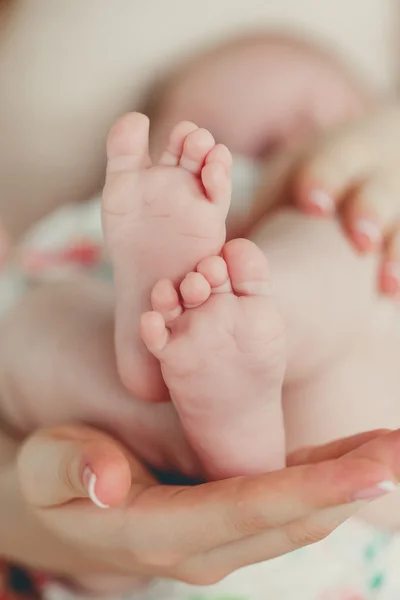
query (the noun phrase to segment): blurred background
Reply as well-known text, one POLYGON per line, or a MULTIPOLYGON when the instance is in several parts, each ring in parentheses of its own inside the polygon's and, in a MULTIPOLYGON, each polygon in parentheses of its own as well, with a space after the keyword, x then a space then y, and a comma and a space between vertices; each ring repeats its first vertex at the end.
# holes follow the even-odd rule
MULTIPOLYGON (((127 0, 0 0, 0 224, 13 239, 18 239, 40 214, 34 213, 39 205, 43 216, 58 206, 90 199, 100 191, 104 177, 106 135, 115 118, 126 111, 139 108, 155 81, 181 60, 215 42, 246 31, 282 31, 301 35, 334 50, 379 94, 394 94, 398 86, 400 48, 398 43, 400 22, 397 0, 201 0, 148 0, 144 2, 127 0)), ((82 215, 67 219, 65 215, 49 228, 60 235, 62 223, 73 229, 82 224, 82 215)), ((0 253, 3 238, 0 234, 0 253)), ((94 223, 91 216, 86 222, 94 223)))
POLYGON ((398 49, 397 34, 400 22, 397 13, 398 0, 226 0, 148 0, 144 2, 125 0, 3 0, 2 30, 0 41, 0 193, 12 201, 16 196, 40 193, 44 197, 58 195, 60 203, 68 199, 81 199, 93 193, 101 184, 106 132, 117 115, 140 104, 141 97, 157 75, 188 54, 224 37, 251 29, 276 29, 305 34, 335 49, 380 91, 393 90, 397 80, 398 49), (47 171, 50 164, 53 176, 47 171))

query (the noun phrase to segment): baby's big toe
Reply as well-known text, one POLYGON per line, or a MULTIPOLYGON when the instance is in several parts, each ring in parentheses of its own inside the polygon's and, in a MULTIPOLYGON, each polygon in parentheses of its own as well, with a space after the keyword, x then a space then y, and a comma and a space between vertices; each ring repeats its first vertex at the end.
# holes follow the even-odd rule
POLYGON ((227 264, 232 287, 235 293, 239 295, 259 295, 268 296, 272 295, 272 286, 269 275, 269 270, 267 261, 262 251, 252 241, 245 239, 237 239, 229 242, 224 246, 222 254, 227 264))
POLYGON ((107 141, 107 177, 111 174, 119 172, 134 171, 149 166, 150 162, 149 153, 149 121, 148 117, 142 114, 133 112, 126 114, 118 120, 110 130, 107 141))

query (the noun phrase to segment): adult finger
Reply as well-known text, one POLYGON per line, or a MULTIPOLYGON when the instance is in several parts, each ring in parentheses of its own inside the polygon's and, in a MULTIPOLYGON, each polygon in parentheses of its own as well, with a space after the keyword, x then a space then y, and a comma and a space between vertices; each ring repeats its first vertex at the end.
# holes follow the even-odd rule
POLYGON ((400 195, 400 177, 397 167, 387 166, 373 173, 352 192, 345 201, 343 209, 343 219, 344 225, 357 249, 363 252, 376 251, 381 249, 384 241, 390 234, 399 217, 398 199, 400 195))
MULTIPOLYGON (((395 490, 400 463, 400 431, 369 442, 378 446, 375 450, 368 445, 362 447, 362 453, 353 452, 342 459, 295 467, 257 477, 239 478, 206 484, 191 488, 172 488, 156 486, 143 491, 133 503, 133 525, 131 537, 135 544, 144 539, 155 560, 172 552, 178 562, 193 554, 197 554, 276 528, 284 526, 295 520, 306 519, 315 513, 331 507, 369 501, 395 490), (379 450, 379 446, 386 446, 385 451, 379 450), (148 535, 152 529, 156 533, 148 535)), ((350 513, 356 509, 349 507, 350 513)))
POLYGON ((399 296, 400 288, 400 225, 398 222, 386 241, 383 259, 380 272, 380 287, 382 292, 388 296, 397 297, 399 296))
POLYGON ((25 498, 30 504, 41 508, 61 505, 78 498, 90 498, 94 504, 102 508, 118 505, 126 498, 131 486, 131 471, 128 457, 122 446, 106 434, 84 426, 67 426, 40 431, 29 438, 24 444, 19 454, 18 465, 20 484, 25 498))
MULTIPOLYGON (((187 580, 200 582, 206 578, 205 583, 211 583, 244 566, 267 560, 287 553, 304 546, 320 541, 326 537, 340 525, 366 505, 378 497, 396 489, 395 479, 382 481, 375 495, 373 488, 361 490, 352 496, 354 501, 323 508, 319 510, 298 512, 298 517, 271 528, 266 528, 264 532, 250 535, 205 553, 199 556, 194 556, 182 565, 180 576, 187 580)), ((341 472, 343 477, 351 476, 352 469, 357 468, 354 458, 359 457, 359 466, 376 464, 387 465, 398 480, 400 473, 400 467, 397 466, 400 453, 400 436, 398 431, 384 435, 380 435, 341 458, 333 462, 335 465, 347 463, 349 470, 341 472)), ((314 494, 318 496, 318 485, 314 480, 314 494)), ((328 470, 333 463, 322 463, 328 470)), ((304 486, 310 482, 306 478, 304 486)), ((325 480, 319 485, 327 485, 325 480)), ((311 469, 320 466, 315 464, 311 469)), ((363 436, 356 436, 361 440, 363 436)))
POLYGON ((293 191, 296 203, 311 213, 327 215, 332 214, 337 206, 346 199, 348 194, 374 170, 379 166, 383 166, 392 163, 397 150, 397 141, 400 130, 400 112, 397 105, 378 112, 367 119, 355 122, 325 136, 304 158, 300 164, 295 177, 293 191))
POLYGON ((308 447, 292 453, 288 457, 287 461, 289 466, 294 466, 304 464, 318 463, 324 461, 337 459, 361 446, 390 432, 391 430, 383 429, 365 432, 352 436, 334 441, 322 446, 308 447))
POLYGON ((376 153, 371 149, 369 139, 362 131, 358 133, 357 129, 352 127, 347 130, 328 135, 301 161, 293 180, 294 184, 293 191, 295 203, 311 214, 332 215, 337 207, 346 197, 348 192, 367 175, 373 166, 376 153))
POLYGON ((182 565, 178 572, 178 577, 191 583, 206 584, 210 585, 219 581, 238 569, 285 555, 303 547, 322 541, 349 518, 357 513, 366 504, 361 502, 324 510, 314 514, 305 519, 300 519, 289 523, 285 526, 268 530, 261 534, 251 536, 215 549, 202 555, 192 557, 182 565))

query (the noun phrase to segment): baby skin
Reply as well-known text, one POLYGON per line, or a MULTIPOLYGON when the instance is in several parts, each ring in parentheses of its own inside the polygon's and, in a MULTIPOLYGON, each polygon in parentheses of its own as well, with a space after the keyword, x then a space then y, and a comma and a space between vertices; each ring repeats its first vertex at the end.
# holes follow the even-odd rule
POLYGON ((285 366, 285 336, 284 325, 272 294, 267 264, 263 253, 249 240, 235 240, 225 245, 225 222, 230 200, 230 154, 225 146, 215 144, 211 134, 187 122, 180 123, 172 132, 168 145, 157 166, 150 167, 148 152, 148 121, 143 115, 133 114, 123 118, 111 132, 108 144, 109 161, 103 204, 103 221, 106 240, 115 271, 116 303, 116 351, 121 377, 132 393, 145 400, 163 400, 165 382, 186 434, 200 461, 206 476, 214 479, 278 469, 284 466, 285 446, 281 398, 285 366))
POLYGON ((273 298, 266 259, 256 245, 246 239, 238 239, 225 244, 221 255, 208 258, 198 263, 196 271, 188 274, 179 286, 180 297, 171 280, 160 281, 153 290, 152 299, 154 311, 142 315, 141 333, 148 349, 160 360, 162 373, 190 444, 199 458, 207 477, 216 479, 244 474, 257 474, 284 466, 285 446, 281 400, 285 361, 285 338, 284 325, 273 298))
POLYGON ((107 145, 108 161, 106 182, 103 194, 102 214, 105 239, 114 269, 116 296, 116 348, 119 371, 122 381, 135 396, 148 401, 159 401, 169 399, 156 360, 148 353, 139 336, 139 325, 141 313, 150 307, 150 292, 159 278, 169 278, 175 285, 203 259, 220 253, 225 240, 225 222, 230 202, 230 171, 231 155, 224 145, 216 145, 210 133, 189 122, 182 122, 172 131, 168 145, 156 166, 151 165, 149 155, 149 121, 144 115, 133 113, 125 116, 111 130, 107 145))
MULTIPOLYGON (((368 103, 368 95, 361 86, 334 57, 310 43, 270 33, 260 35, 254 34, 231 40, 192 59, 167 76, 167 80, 151 98, 153 156, 161 156, 172 127, 181 120, 194 121, 211 132, 218 141, 227 144, 233 152, 255 158, 270 156, 272 151, 348 120, 363 111, 368 103)), ((100 187, 103 153, 97 141, 107 132, 95 130, 88 123, 84 108, 78 120, 87 124, 78 131, 84 148, 78 162, 69 160, 59 160, 58 175, 61 179, 36 176, 38 172, 47 173, 47 162, 38 163, 33 171, 27 154, 6 153, 0 184, 0 267, 10 254, 11 246, 37 221, 58 208, 63 203, 84 200, 100 187), (19 183, 12 174, 21 170, 20 161, 25 158, 33 184, 28 188, 26 182, 19 183), (68 183, 72 178, 67 168, 72 169, 74 184, 72 188, 68 183), (89 161, 87 148, 91 148, 89 161)), ((63 138, 65 122, 57 134, 47 137, 48 151, 55 142, 57 154, 60 146, 75 147, 68 135, 63 138)), ((34 140, 23 138, 16 147, 25 146, 30 147, 34 140)), ((61 113, 56 120, 56 128, 64 121, 61 113)), ((107 120, 103 114, 103 126, 108 127, 107 120)), ((134 99, 133 109, 137 108, 138 98, 134 99)), ((110 111, 113 116, 118 104, 110 111)))

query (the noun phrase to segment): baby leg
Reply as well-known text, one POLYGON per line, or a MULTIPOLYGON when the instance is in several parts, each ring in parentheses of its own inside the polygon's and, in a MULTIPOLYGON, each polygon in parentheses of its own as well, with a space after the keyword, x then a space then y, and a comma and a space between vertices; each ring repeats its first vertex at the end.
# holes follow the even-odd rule
POLYGON ((259 225, 251 237, 268 256, 278 301, 287 329, 288 364, 284 387, 284 403, 287 440, 289 449, 341 437, 345 435, 379 427, 398 427, 400 423, 400 412, 397 401, 400 390, 400 376, 397 363, 400 352, 400 340, 396 314, 391 304, 375 295, 377 266, 373 258, 360 257, 356 254, 336 223, 305 217, 290 209, 277 213, 259 225))
POLYGON ((148 348, 160 361, 164 378, 186 434, 199 459, 208 478, 217 479, 233 476, 255 474, 283 467, 285 456, 284 433, 281 399, 286 355, 284 325, 271 292, 267 263, 261 251, 249 241, 237 239, 225 245, 221 257, 215 256, 202 261, 197 267, 197 272, 189 273, 180 285, 181 302, 172 282, 165 280, 159 282, 153 290, 152 299, 154 311, 142 316, 142 336, 148 348))
POLYGON ((114 268, 116 296, 116 352, 119 371, 122 381, 131 393, 142 400, 159 401, 168 398, 158 365, 139 338, 139 322, 141 313, 149 307, 150 292, 157 280, 166 276, 176 282, 193 269, 200 260, 219 253, 225 241, 225 221, 230 201, 230 154, 225 146, 216 145, 210 133, 189 122, 182 122, 173 129, 166 149, 156 165, 151 165, 148 150, 149 120, 143 115, 132 113, 122 118, 110 132, 107 145, 108 155, 107 177, 103 195, 103 225, 106 242, 114 268))

